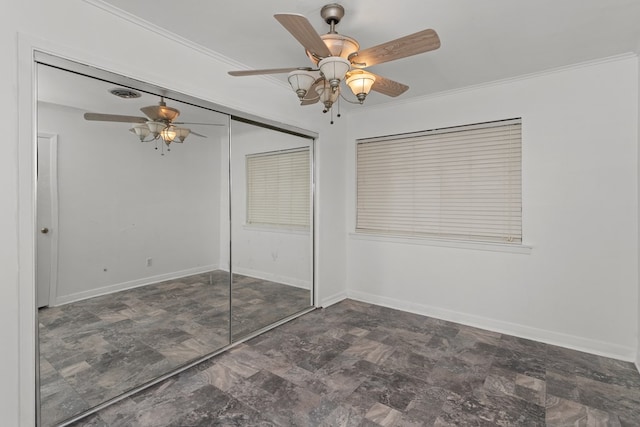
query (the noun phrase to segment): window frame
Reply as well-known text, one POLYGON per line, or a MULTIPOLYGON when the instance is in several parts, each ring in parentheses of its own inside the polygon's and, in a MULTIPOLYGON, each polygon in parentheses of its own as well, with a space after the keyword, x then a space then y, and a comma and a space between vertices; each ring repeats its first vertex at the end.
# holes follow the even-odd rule
MULTIPOLYGON (((353 145, 354 160, 353 189, 354 197, 352 223, 350 237, 359 240, 381 241, 425 245, 451 247, 520 253, 530 253, 532 247, 526 244, 524 238, 524 213, 523 180, 522 168, 523 164, 522 154, 523 148, 522 117, 439 128, 422 131, 356 139, 353 145), (519 238, 516 242, 501 241, 494 238, 485 240, 477 237, 471 238, 460 236, 415 233, 410 231, 403 232, 369 229, 359 227, 359 187, 359 169, 361 165, 358 158, 360 145, 372 142, 404 140, 423 137, 432 135, 487 128, 499 128, 510 125, 517 125, 519 133, 518 150, 519 185, 518 190, 520 211, 517 219, 519 223, 519 238)), ((410 200, 415 200, 412 195, 410 200)), ((440 195, 437 200, 441 200, 440 195)))

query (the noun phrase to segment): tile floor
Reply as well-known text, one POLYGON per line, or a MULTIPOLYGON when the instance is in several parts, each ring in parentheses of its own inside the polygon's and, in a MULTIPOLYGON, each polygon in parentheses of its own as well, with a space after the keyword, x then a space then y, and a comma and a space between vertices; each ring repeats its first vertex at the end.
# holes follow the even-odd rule
POLYGON ((317 310, 246 342, 227 352, 101 411, 79 422, 75 426, 632 426, 640 426, 640 375, 633 364, 350 300, 346 300, 327 309, 317 310))
MULTIPOLYGON (((214 271, 89 299, 61 306, 39 310, 41 405, 43 427, 47 427, 90 408, 202 356, 213 352, 229 344, 229 297, 228 272, 214 271)), ((310 306, 310 291, 245 276, 234 275, 232 323, 234 340, 310 306)))

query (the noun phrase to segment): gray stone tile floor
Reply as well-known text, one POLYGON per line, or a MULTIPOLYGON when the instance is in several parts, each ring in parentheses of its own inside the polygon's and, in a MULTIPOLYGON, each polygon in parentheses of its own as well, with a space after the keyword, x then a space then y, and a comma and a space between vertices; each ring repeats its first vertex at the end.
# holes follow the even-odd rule
POLYGON ((636 426, 640 425, 640 376, 634 364, 346 299, 326 309, 316 310, 237 346, 226 352, 74 424, 78 426, 636 426))
POLYGON ((93 298, 61 306, 39 309, 40 388, 42 425, 46 427, 73 416, 207 354, 229 345, 229 325, 231 321, 234 340, 310 306, 310 292, 306 290, 235 274, 232 288, 233 308, 230 321, 228 272, 213 271, 93 298))

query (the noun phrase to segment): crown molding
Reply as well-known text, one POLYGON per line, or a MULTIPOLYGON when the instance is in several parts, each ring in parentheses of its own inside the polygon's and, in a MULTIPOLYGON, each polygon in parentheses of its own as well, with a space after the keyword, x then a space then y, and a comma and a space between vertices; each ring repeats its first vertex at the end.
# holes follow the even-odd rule
POLYGON ((467 92, 504 85, 546 76, 604 64, 608 63, 617 62, 634 58, 638 60, 639 54, 634 52, 625 53, 568 65, 552 68, 536 72, 524 74, 512 77, 446 90, 429 94, 397 100, 391 100, 387 102, 370 105, 365 105, 361 111, 350 110, 349 113, 361 113, 377 109, 386 109, 407 104, 417 103, 467 92))
MULTIPOLYGON (((114 6, 103 0, 83 0, 84 2, 107 12, 130 23, 161 36, 167 39, 182 45, 201 54, 209 57, 228 65, 235 70, 248 70, 250 67, 211 49, 207 48, 188 39, 172 32, 128 12, 114 6)), ((284 88, 290 89, 288 85, 281 81, 273 77, 266 75, 261 75, 256 76, 271 83, 284 88)))

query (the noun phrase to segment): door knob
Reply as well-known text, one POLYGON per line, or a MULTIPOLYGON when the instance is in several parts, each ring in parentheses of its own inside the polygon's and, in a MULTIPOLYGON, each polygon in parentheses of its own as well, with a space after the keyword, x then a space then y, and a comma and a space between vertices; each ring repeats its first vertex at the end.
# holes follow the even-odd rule
POLYGON ((40 230, 42 232, 40 233, 47 234, 49 231, 49 229, 45 227, 40 230))

